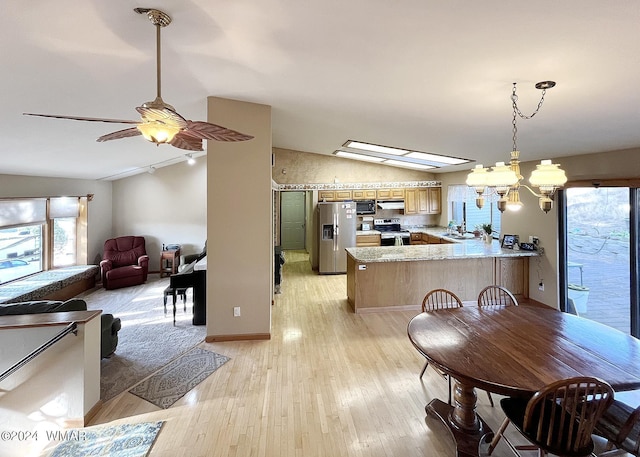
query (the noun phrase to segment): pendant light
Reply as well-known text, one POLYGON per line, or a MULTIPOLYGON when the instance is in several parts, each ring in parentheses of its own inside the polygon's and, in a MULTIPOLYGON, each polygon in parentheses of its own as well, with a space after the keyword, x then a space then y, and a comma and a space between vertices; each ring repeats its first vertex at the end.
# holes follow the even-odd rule
POLYGON ((558 164, 553 164, 551 160, 542 160, 533 172, 529 180, 530 184, 539 189, 539 194, 526 185, 522 183, 523 177, 520 173, 520 153, 517 148, 517 118, 530 119, 536 115, 542 106, 547 89, 553 88, 556 84, 553 80, 536 83, 535 88, 542 90, 542 96, 535 111, 530 115, 524 115, 517 106, 516 83, 514 82, 511 96, 513 111, 512 123, 513 143, 509 165, 499 161, 494 167, 486 168, 481 164, 477 165, 468 175, 466 182, 477 193, 476 204, 478 208, 482 208, 484 204, 484 196, 487 189, 496 193, 500 197, 497 203, 498 209, 502 212, 506 209, 517 211, 524 206, 520 199, 519 191, 522 186, 539 198, 540 209, 546 213, 553 207, 552 199, 555 191, 566 183, 567 179, 565 173, 558 164))

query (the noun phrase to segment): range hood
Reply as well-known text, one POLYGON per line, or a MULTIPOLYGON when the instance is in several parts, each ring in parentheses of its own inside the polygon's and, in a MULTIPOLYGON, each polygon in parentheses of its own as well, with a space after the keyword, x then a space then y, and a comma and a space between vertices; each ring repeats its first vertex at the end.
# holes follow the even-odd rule
POLYGON ((382 209, 389 210, 404 210, 404 200, 391 200, 383 201, 385 200, 379 201, 381 200, 377 201, 377 206, 382 209))

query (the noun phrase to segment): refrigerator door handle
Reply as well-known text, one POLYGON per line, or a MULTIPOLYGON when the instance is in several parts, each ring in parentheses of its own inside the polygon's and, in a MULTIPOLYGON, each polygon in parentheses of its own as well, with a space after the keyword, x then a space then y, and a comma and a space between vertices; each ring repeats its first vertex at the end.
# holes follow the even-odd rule
POLYGON ((338 250, 338 240, 339 234, 338 217, 337 213, 334 213, 333 216, 334 222, 333 220, 334 226, 334 239, 333 237, 334 245, 333 250, 336 251, 338 250))

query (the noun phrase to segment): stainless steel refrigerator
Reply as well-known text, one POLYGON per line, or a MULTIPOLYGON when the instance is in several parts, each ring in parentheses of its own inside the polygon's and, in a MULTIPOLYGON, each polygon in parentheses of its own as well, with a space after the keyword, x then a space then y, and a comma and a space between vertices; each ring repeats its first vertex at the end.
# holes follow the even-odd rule
POLYGON ((320 239, 319 246, 319 273, 326 274, 346 273, 347 258, 345 248, 356 246, 356 202, 318 202, 319 214, 320 239))

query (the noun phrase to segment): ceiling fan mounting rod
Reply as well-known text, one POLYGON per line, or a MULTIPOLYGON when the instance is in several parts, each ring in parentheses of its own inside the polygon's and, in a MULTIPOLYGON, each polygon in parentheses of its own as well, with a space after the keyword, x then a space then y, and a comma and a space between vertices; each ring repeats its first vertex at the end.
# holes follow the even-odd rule
POLYGON ((161 100, 161 27, 167 27, 171 22, 171 17, 163 11, 149 8, 135 8, 134 11, 139 14, 146 14, 148 18, 156 28, 156 49, 157 75, 156 73, 157 81, 157 98, 161 100))

